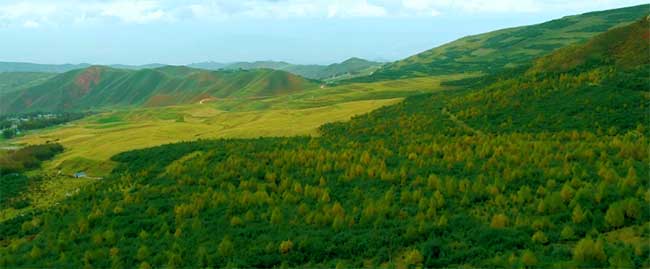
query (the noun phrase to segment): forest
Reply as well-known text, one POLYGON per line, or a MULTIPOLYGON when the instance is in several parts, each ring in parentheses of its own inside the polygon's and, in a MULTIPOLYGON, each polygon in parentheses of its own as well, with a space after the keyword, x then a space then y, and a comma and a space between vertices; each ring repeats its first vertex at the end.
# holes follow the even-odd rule
MULTIPOLYGON (((0 228, 0 263, 3 267, 122 268, 172 268, 204 267, 254 268, 261 267, 296 268, 443 268, 447 267, 546 268, 650 268, 650 187, 648 109, 650 102, 646 73, 650 72, 650 57, 635 61, 580 61, 552 68, 553 55, 537 60, 528 67, 486 77, 453 82, 462 88, 410 97, 400 103, 342 122, 322 125, 319 136, 307 137, 205 140, 172 144, 121 153, 111 159, 118 164, 110 177, 88 187, 56 207, 6 221, 0 228)), ((629 44, 650 29, 645 19, 620 30, 610 31, 579 48, 555 52, 590 59, 591 47, 605 51, 598 44, 632 48, 623 52, 648 56, 648 46, 635 47, 629 44)), ((625 55, 613 54, 614 59, 627 59, 625 55)))
POLYGON ((80 119, 93 113, 87 112, 83 113, 77 112, 48 113, 40 112, 33 112, 31 113, 12 114, 0 116, 0 130, 2 130, 2 135, 6 140, 14 137, 21 131, 33 130, 45 128, 61 124, 80 119))
POLYGON ((59 144, 52 143, 48 144, 29 146, 15 150, 9 150, 6 152, 0 152, 0 195, 0 204, 2 207, 9 206, 18 207, 25 206, 27 202, 25 199, 20 199, 20 194, 26 191, 30 184, 41 179, 37 177, 30 177, 24 174, 31 170, 37 169, 43 161, 49 160, 57 154, 63 152, 63 147, 59 144))

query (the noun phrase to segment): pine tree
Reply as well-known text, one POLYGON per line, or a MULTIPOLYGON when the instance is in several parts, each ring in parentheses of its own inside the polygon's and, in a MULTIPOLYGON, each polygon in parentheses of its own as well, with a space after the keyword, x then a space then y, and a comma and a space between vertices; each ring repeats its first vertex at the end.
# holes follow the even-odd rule
POLYGON ((582 209, 582 208, 579 203, 573 210, 572 214, 572 218, 573 222, 577 224, 581 223, 584 219, 585 218, 585 214, 582 209))
POLYGON ((495 215, 494 215, 491 221, 491 225, 489 225, 493 228, 503 228, 507 226, 508 224, 508 217, 503 214, 497 214, 495 215))
POLYGON ((605 219, 607 223, 610 227, 617 228, 623 226, 625 221, 625 214, 624 210, 620 204, 621 203, 615 203, 610 205, 606 213, 605 218, 605 219))
POLYGON ((229 258, 234 252, 234 246, 232 242, 228 236, 227 236, 222 239, 222 240, 218 246, 217 250, 217 254, 221 257, 225 258, 229 258))

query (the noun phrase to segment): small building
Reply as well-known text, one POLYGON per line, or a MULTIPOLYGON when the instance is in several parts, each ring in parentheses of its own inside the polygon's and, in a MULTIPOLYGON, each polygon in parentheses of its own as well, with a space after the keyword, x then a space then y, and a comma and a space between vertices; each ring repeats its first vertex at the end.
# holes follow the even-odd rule
POLYGON ((84 172, 77 172, 73 174, 74 178, 83 178, 87 177, 86 173, 84 172))

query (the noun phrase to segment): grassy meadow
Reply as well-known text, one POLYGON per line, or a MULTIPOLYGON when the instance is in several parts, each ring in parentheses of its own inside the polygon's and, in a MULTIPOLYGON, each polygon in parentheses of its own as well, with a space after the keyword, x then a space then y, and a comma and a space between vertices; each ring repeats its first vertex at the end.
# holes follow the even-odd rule
POLYGON ((70 174, 77 170, 88 170, 89 175, 100 176, 110 171, 110 166, 105 163, 111 156, 124 151, 150 147, 174 142, 216 138, 247 138, 263 136, 315 135, 317 127, 327 122, 348 120, 351 116, 370 111, 382 106, 399 102, 399 98, 378 100, 355 101, 320 107, 300 109, 275 109, 251 111, 225 111, 217 109, 214 104, 195 105, 127 110, 100 114, 65 126, 40 133, 29 134, 17 142, 28 144, 39 144, 54 140, 64 145, 66 151, 44 167, 50 169, 61 168, 65 174, 70 174))

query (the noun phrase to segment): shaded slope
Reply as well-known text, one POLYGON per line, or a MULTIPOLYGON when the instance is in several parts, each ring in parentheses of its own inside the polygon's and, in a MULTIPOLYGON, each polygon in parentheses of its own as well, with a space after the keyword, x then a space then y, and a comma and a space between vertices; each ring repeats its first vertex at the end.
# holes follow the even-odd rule
POLYGON ((540 56, 567 45, 583 42, 590 38, 611 28, 632 22, 650 12, 650 5, 641 5, 632 7, 589 13, 574 16, 570 16, 536 25, 512 28, 466 37, 387 65, 374 73, 370 76, 357 78, 356 81, 369 81, 452 73, 459 73, 469 71, 479 71, 491 73, 506 67, 514 67, 523 65, 540 56))
POLYGON ((54 76, 54 74, 48 73, 22 72, 9 72, 1 73, 0 71, 0 96, 10 92, 18 91, 25 88, 39 84, 50 78, 54 76))
POLYGON ((170 105, 197 102, 203 98, 249 97, 274 96, 318 87, 316 83, 286 72, 266 69, 243 71, 208 71, 178 66, 168 66, 156 69, 124 70, 98 66, 94 66, 86 69, 72 71, 59 75, 40 85, 6 95, 0 101, 4 113, 14 112, 78 110, 115 106, 135 106, 144 105, 151 106, 170 105))

